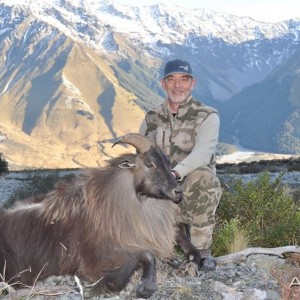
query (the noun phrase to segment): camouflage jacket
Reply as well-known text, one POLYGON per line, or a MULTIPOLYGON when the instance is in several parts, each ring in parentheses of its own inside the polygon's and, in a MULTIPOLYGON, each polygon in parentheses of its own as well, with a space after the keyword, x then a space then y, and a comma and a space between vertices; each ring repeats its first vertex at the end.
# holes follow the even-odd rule
MULTIPOLYGON (((202 103, 192 98, 191 95, 185 103, 179 106, 177 115, 174 118, 168 107, 168 102, 166 99, 162 104, 147 112, 144 120, 146 127, 143 133, 161 147, 165 154, 169 156, 172 168, 176 169, 185 158, 191 153, 195 146, 197 136, 204 121, 210 114, 214 113, 219 117, 216 110, 208 106, 203 105, 202 103)), ((209 160, 207 164, 211 169, 215 171, 215 160, 214 151, 210 155, 209 160)), ((188 174, 179 168, 179 173, 184 176, 188 174)), ((194 169, 201 166, 195 165, 194 169)), ((217 133, 219 129, 217 128, 217 133)))

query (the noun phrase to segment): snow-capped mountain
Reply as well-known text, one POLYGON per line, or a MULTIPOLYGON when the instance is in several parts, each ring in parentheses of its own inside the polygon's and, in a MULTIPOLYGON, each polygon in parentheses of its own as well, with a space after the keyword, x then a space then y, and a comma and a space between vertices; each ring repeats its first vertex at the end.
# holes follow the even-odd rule
POLYGON ((137 41, 137 43, 151 44, 159 40, 165 43, 171 43, 186 44, 188 35, 202 36, 214 38, 219 38, 231 44, 236 44, 262 38, 269 39, 273 39, 288 34, 294 35, 294 40, 299 42, 299 24, 295 22, 266 23, 254 20, 249 17, 240 17, 215 11, 204 9, 190 9, 171 4, 165 4, 132 7, 120 4, 111 0, 106 1, 82 0, 45 0, 41 1, 27 0, 3 0, 2 3, 11 6, 17 6, 22 9, 30 11, 36 18, 51 24, 64 32, 71 37, 77 37, 82 39, 87 38, 100 47, 101 36, 103 36, 103 28, 98 28, 94 25, 98 24, 105 26, 109 26, 115 31, 129 35, 131 40, 137 41), (100 40, 97 40, 97 36, 90 35, 88 30, 84 29, 87 25, 93 28, 99 34, 100 40))
POLYGON ((162 100, 163 94, 159 81, 165 60, 181 57, 190 61, 199 85, 193 94, 200 100, 213 105, 227 101, 247 87, 259 82, 295 54, 300 44, 300 19, 287 21, 274 24, 203 9, 192 9, 166 4, 132 7, 119 4, 115 1, 77 0, 1 0, 0 8, 0 135, 7 138, 0 140, 0 151, 14 159, 16 164, 55 166, 63 160, 68 166, 95 165, 95 156, 101 153, 99 160, 109 155, 110 140, 120 134, 137 130, 145 110, 162 100), (54 146, 56 155, 49 161, 48 156, 54 146))
MULTIPOLYGON (((164 4, 138 7, 125 6, 113 1, 71 0, 45 0, 40 2, 28 0, 5 0, 2 5, 4 12, 2 32, 10 33, 13 25, 22 20, 22 14, 49 25, 73 40, 84 44, 103 54, 116 55, 120 58, 128 59, 129 54, 116 40, 115 34, 119 34, 133 46, 139 48, 141 55, 148 55, 165 60, 180 55, 199 62, 195 64, 200 74, 208 72, 204 79, 208 90, 199 94, 199 97, 220 100, 226 100, 248 85, 261 80, 278 65, 292 55, 300 43, 300 20, 291 20, 274 24, 256 21, 250 18, 243 18, 224 13, 201 9, 189 9, 177 6, 164 4), (219 72, 219 83, 209 74, 211 69, 219 72)), ((30 25, 35 26, 34 22, 30 25)))

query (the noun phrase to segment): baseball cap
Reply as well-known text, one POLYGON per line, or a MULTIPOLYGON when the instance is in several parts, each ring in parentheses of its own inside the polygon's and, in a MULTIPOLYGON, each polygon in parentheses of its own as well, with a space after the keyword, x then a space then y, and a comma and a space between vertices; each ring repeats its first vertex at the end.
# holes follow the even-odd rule
POLYGON ((164 78, 170 75, 171 74, 177 73, 186 74, 192 77, 193 77, 192 73, 192 69, 190 65, 187 61, 184 61, 179 59, 175 59, 166 63, 164 70, 164 78))

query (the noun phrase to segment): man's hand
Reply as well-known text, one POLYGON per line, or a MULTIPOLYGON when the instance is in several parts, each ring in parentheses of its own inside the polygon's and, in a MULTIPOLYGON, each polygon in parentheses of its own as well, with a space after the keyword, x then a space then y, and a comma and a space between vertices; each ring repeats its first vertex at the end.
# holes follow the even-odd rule
POLYGON ((174 177, 174 178, 176 181, 180 179, 180 176, 178 172, 174 170, 171 170, 171 172, 174 177))

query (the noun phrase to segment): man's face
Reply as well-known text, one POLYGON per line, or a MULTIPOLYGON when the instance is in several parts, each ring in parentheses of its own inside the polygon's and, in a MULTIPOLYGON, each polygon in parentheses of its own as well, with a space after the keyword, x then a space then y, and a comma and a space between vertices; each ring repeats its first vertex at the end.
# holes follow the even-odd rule
POLYGON ((162 87, 165 91, 167 95, 169 100, 175 103, 181 103, 185 102, 187 98, 191 95, 192 90, 195 84, 195 80, 190 76, 185 74, 176 73, 168 76, 161 80, 162 87))

